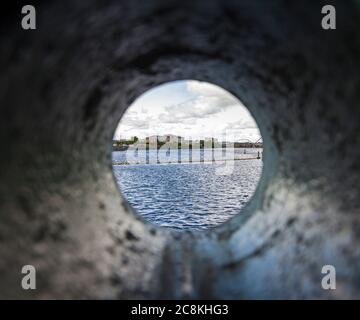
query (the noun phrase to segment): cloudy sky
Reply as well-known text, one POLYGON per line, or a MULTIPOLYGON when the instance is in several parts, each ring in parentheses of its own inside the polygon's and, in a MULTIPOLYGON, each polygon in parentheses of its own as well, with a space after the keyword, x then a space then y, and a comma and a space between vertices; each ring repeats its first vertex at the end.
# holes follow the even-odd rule
POLYGON ((203 82, 190 80, 172 82, 153 88, 142 95, 128 108, 115 132, 114 139, 136 137, 143 138, 147 136, 172 134, 181 136, 186 138, 199 139, 207 137, 213 137, 222 140, 225 134, 227 141, 234 141, 249 140, 255 142, 261 137, 257 125, 248 111, 237 98, 218 86, 203 82))

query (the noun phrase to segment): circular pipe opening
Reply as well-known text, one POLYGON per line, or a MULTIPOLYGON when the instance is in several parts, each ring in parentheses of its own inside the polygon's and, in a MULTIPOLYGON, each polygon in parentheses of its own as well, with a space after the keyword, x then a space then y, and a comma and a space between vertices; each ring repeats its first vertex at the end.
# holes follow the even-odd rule
POLYGON ((224 223, 234 216, 242 213, 242 208, 246 206, 254 193, 261 177, 262 169, 263 143, 259 128, 247 108, 233 95, 224 89, 211 83, 192 80, 182 80, 169 82, 153 88, 140 95, 128 108, 121 119, 113 137, 112 146, 112 161, 114 177, 119 188, 126 201, 143 220, 155 225, 176 230, 202 230, 211 229, 224 223))

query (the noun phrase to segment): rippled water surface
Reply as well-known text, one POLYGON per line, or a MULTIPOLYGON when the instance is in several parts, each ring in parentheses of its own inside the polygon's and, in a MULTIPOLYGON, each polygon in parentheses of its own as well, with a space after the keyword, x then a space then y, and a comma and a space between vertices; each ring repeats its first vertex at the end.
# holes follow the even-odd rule
MULTIPOLYGON (((230 174, 222 175, 218 173, 224 173, 224 163, 201 163, 143 164, 117 165, 113 166, 114 174, 117 182, 122 193, 135 210, 146 220, 157 225, 184 230, 197 230, 206 229, 221 224, 240 211, 249 199, 255 190, 262 171, 262 160, 253 159, 236 161, 227 164, 230 174)), ((121 156, 119 152, 113 152, 113 160, 121 156)))

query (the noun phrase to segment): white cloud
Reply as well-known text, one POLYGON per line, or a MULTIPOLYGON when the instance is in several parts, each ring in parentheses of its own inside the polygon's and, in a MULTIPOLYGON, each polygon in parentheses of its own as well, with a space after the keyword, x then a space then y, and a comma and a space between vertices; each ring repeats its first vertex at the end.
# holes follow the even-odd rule
POLYGON ((175 134, 196 139, 202 137, 207 137, 212 136, 218 138, 222 137, 225 131, 227 134, 234 135, 236 139, 244 139, 257 140, 260 135, 255 122, 248 111, 241 103, 238 99, 223 89, 217 86, 208 83, 190 80, 192 81, 179 81, 166 84, 155 88, 141 96, 132 104, 124 115, 115 133, 115 138, 122 136, 129 137, 135 135, 142 137, 149 135, 175 134))

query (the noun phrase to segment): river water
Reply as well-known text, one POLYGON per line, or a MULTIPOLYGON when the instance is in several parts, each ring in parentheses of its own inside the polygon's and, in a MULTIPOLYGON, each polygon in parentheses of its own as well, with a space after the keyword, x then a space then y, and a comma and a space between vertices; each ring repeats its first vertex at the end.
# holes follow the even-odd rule
POLYGON ((183 163, 177 163, 177 150, 172 150, 174 155, 162 154, 168 160, 157 164, 156 150, 150 150, 154 160, 146 164, 146 155, 144 150, 138 151, 135 161, 126 151, 113 152, 113 161, 132 163, 138 162, 141 164, 117 165, 113 166, 114 175, 121 192, 138 214, 148 221, 159 226, 183 230, 203 230, 219 225, 238 213, 251 197, 261 176, 262 166, 262 160, 256 159, 258 150, 252 149, 246 150, 236 149, 232 154, 228 152, 225 157, 221 148, 214 153, 209 149, 204 152, 205 163, 199 162, 189 163, 189 153, 182 151, 185 155, 183 163), (228 161, 232 158, 249 158, 245 160, 228 161), (217 161, 212 162, 214 154, 218 154, 217 161))

